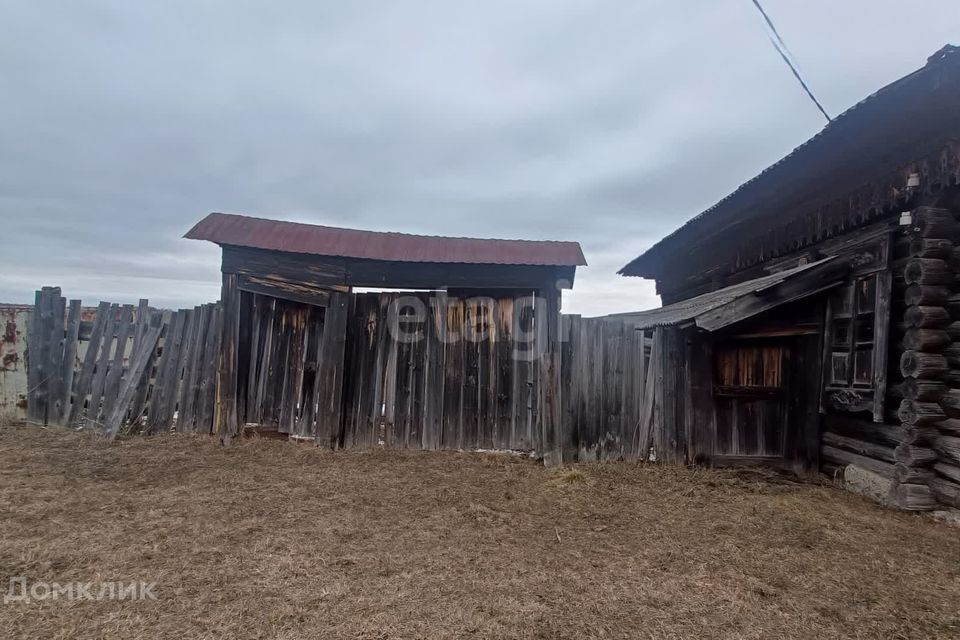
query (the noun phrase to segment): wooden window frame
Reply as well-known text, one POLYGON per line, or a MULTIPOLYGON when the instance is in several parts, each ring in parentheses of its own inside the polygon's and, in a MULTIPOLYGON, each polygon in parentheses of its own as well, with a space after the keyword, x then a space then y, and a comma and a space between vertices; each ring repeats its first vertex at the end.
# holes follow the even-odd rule
POLYGON ((889 332, 892 273, 889 267, 889 259, 892 234, 888 233, 880 239, 851 248, 854 255, 873 255, 874 259, 864 261, 853 269, 848 280, 843 283, 839 291, 847 294, 846 306, 850 311, 841 316, 837 309, 837 290, 828 297, 824 322, 821 397, 820 412, 870 412, 874 422, 884 422, 885 399, 887 384, 887 367, 889 348, 889 332), (857 351, 865 351, 872 348, 869 381, 857 380, 857 351), (862 306, 858 290, 860 283, 874 281, 873 310, 865 310, 862 306), (847 353, 847 360, 844 381, 834 380, 834 359, 838 353, 847 353), (841 343, 835 343, 835 333, 839 320, 848 323, 847 340, 841 343), (870 339, 863 339, 863 326, 859 321, 867 318, 872 317, 870 339))

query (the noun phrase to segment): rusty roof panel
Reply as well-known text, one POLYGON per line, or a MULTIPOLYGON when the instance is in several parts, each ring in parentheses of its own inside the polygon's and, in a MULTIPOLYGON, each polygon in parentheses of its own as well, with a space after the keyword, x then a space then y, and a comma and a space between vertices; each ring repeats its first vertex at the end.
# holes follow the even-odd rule
POLYGON ((585 266, 586 262, 578 242, 485 239, 427 236, 390 232, 375 232, 266 219, 233 214, 211 213, 185 234, 184 238, 210 241, 222 245, 232 245, 296 253, 402 262, 450 263, 558 266, 585 266))

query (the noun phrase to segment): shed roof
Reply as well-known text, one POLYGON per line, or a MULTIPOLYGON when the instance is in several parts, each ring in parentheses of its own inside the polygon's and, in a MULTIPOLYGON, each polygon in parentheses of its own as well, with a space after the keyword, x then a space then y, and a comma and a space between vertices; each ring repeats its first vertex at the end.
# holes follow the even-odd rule
POLYGON ((637 329, 653 328, 659 326, 694 325, 709 331, 716 330, 780 305, 806 297, 840 284, 839 275, 849 268, 847 264, 832 256, 823 259, 743 282, 659 308, 641 312, 618 314, 608 317, 626 321, 637 329), (784 283, 792 283, 789 291, 777 290, 784 283))
POLYGON ((210 241, 219 244, 316 255, 401 262, 557 266, 585 266, 586 262, 578 242, 486 239, 416 235, 401 233, 358 230, 267 219, 234 214, 211 213, 186 233, 184 238, 210 241))
MULTIPOLYGON (((875 92, 835 118, 811 139, 649 248, 619 271, 621 275, 658 278, 679 268, 692 273, 703 269, 700 258, 710 255, 713 261, 723 253, 760 254, 778 249, 757 239, 790 225, 806 231, 794 221, 805 216, 820 216, 813 223, 814 232, 823 238, 846 226, 865 223, 871 215, 879 215, 896 206, 904 195, 886 187, 886 180, 908 165, 926 163, 925 186, 960 181, 960 168, 942 158, 944 147, 960 142, 960 47, 947 45, 929 57, 925 66, 875 92), (859 190, 872 181, 885 183, 863 195, 859 190)), ((798 233, 781 233, 777 239, 792 250, 799 246, 798 233)), ((906 181, 905 175, 896 185, 902 189, 906 181)))

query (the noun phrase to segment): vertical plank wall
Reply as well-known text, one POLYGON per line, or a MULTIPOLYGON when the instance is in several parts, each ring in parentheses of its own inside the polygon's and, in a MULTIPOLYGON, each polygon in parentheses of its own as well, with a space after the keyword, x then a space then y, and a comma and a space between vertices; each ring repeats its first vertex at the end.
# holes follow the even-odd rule
POLYGON ((538 338, 533 331, 533 295, 459 299, 435 293, 407 294, 373 293, 354 295, 347 334, 343 446, 382 444, 395 447, 435 449, 444 448, 536 450, 539 409, 537 371, 538 338))

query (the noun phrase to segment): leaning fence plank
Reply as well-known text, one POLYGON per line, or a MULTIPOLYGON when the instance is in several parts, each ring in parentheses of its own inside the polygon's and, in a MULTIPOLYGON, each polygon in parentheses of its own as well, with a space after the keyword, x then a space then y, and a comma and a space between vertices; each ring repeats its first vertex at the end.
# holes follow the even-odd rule
POLYGON ((124 305, 117 334, 117 342, 113 360, 107 373, 104 389, 103 402, 99 420, 105 419, 110 413, 119 393, 119 388, 124 368, 124 362, 130 338, 134 328, 133 323, 133 305, 124 305))
POLYGON ((109 310, 99 357, 97 361, 94 376, 92 383, 90 400, 86 411, 87 426, 96 426, 99 420, 100 412, 114 339, 116 335, 119 311, 119 304, 112 304, 109 310))
POLYGON ((195 335, 200 318, 200 307, 196 306, 192 309, 185 310, 185 318, 182 336, 179 345, 178 359, 175 366, 174 377, 172 381, 171 395, 168 399, 168 408, 171 419, 176 415, 176 429, 179 433, 184 430, 184 394, 188 379, 188 365, 191 351, 195 339, 195 335))
POLYGON ((221 352, 219 364, 215 417, 216 431, 224 442, 229 442, 231 438, 240 432, 238 405, 238 360, 241 296, 238 287, 238 275, 234 273, 223 273, 222 280, 221 302, 222 306, 221 323, 221 352))
POLYGON ((73 385, 81 312, 81 300, 71 300, 69 304, 69 311, 65 331, 63 352, 61 360, 60 391, 57 403, 56 422, 61 425, 65 425, 71 413, 71 399, 73 391, 73 385))
POLYGON ((145 372, 146 366, 159 338, 161 330, 160 324, 156 322, 153 326, 149 327, 141 342, 139 350, 131 356, 128 372, 119 390, 118 396, 112 404, 112 411, 105 420, 103 435, 111 440, 115 437, 121 425, 141 379, 145 372))
POLYGON ((172 389, 176 389, 174 378, 174 372, 179 356, 179 346, 182 335, 185 319, 185 313, 181 310, 171 313, 167 326, 158 363, 155 383, 150 396, 148 410, 148 433, 154 432, 162 426, 169 427, 171 416, 167 409, 172 389))
POLYGON ((196 424, 196 430, 201 433, 212 433, 213 409, 216 379, 217 358, 219 354, 220 332, 220 319, 221 309, 219 304, 213 304, 207 339, 202 365, 199 394, 201 399, 199 412, 196 424))
MULTIPOLYGON (((141 379, 131 405, 131 415, 142 418, 145 414, 147 409, 147 400, 153 383, 153 379, 159 370, 156 365, 158 356, 157 349, 154 349, 146 368, 146 374, 141 379)), ((151 310, 151 318, 158 317, 161 324, 161 339, 167 330, 167 324, 164 320, 164 316, 155 310, 151 310)))
POLYGON ((109 302, 100 302, 93 324, 84 359, 77 382, 73 402, 70 408, 68 424, 72 427, 78 427, 82 418, 84 406, 90 393, 98 354, 100 349, 111 308, 109 302))
POLYGON ((204 306, 198 306, 193 309, 189 330, 184 339, 180 359, 179 367, 181 375, 177 406, 177 431, 183 433, 192 432, 192 422, 191 377, 194 359, 202 337, 203 327, 207 314, 204 306))
POLYGON ((180 415, 178 421, 178 431, 196 432, 196 413, 197 397, 199 390, 199 370, 201 362, 211 314, 211 305, 206 304, 199 307, 199 314, 195 329, 192 334, 188 357, 186 362, 182 384, 183 389, 181 393, 180 415))

